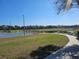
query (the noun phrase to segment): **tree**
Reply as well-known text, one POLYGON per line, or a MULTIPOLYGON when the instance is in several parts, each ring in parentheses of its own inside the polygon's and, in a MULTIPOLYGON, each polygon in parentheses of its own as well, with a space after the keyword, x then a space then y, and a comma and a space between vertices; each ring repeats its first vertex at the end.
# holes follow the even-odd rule
POLYGON ((77 38, 79 41, 79 31, 77 31, 77 38))
POLYGON ((55 4, 57 8, 57 12, 58 10, 57 14, 58 14, 62 11, 67 11, 72 8, 77 7, 79 7, 79 0, 56 0, 55 4))

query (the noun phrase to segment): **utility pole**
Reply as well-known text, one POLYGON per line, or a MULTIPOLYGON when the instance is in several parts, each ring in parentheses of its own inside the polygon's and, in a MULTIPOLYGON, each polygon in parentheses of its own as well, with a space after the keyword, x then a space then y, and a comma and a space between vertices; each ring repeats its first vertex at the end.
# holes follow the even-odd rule
POLYGON ((25 35, 25 18, 23 14, 23 25, 24 37, 25 35))

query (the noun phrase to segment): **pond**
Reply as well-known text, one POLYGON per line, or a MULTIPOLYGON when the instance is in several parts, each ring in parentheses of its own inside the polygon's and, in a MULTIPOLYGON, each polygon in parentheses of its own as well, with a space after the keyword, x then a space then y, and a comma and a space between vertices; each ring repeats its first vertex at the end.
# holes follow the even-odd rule
MULTIPOLYGON (((23 36, 24 34, 24 32, 20 32, 12 33, 4 33, 0 32, 0 38, 6 38, 19 36, 23 36)), ((27 36, 28 35, 32 35, 34 33, 30 32, 26 32, 25 35, 27 36)))

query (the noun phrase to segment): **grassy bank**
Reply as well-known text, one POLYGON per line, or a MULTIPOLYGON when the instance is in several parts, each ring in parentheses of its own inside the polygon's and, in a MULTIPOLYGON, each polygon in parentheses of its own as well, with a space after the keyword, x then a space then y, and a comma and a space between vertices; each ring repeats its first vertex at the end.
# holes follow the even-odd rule
POLYGON ((68 39, 68 38, 62 35, 52 34, 37 34, 39 35, 35 35, 23 37, 7 38, 1 38, 0 41, 0 59, 18 59, 19 56, 26 56, 26 59, 31 59, 30 54, 32 51, 38 49, 40 47, 42 47, 48 45, 52 45, 61 47, 65 45, 66 43, 67 45, 68 39))

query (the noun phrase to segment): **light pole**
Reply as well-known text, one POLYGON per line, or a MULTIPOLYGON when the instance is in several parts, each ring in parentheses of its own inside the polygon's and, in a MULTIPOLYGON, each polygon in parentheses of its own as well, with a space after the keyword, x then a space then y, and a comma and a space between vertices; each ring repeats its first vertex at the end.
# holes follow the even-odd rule
POLYGON ((12 24, 11 26, 11 20, 9 20, 9 31, 10 33, 12 29, 11 28, 12 24))
POLYGON ((22 15, 23 17, 23 25, 24 37, 25 35, 25 19, 24 15, 22 15))

